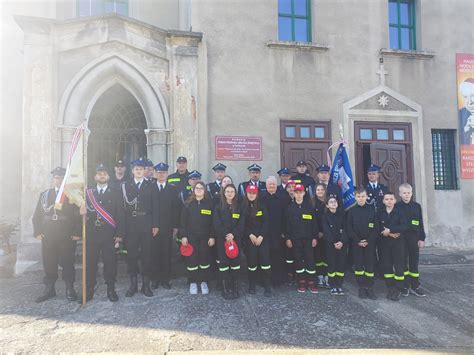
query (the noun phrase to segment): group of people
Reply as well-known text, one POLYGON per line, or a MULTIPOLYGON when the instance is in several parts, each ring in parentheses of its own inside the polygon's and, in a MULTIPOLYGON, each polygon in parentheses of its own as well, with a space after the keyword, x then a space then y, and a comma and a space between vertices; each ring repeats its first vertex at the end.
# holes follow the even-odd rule
POLYGON ((226 173, 226 166, 220 162, 214 166, 215 181, 205 184, 197 170, 188 171, 186 158, 181 156, 176 161, 177 172, 168 175, 169 166, 162 162, 155 165, 148 159, 141 158, 132 162, 131 177, 127 177, 127 166, 122 160, 117 161, 111 178, 106 166, 100 163, 95 172, 95 185, 87 189, 85 206, 78 208, 66 201, 59 210, 54 203, 66 169, 58 167, 52 171, 54 187, 41 193, 33 218, 34 236, 41 241, 45 276, 45 289, 36 301, 42 302, 56 295, 55 284, 58 278, 58 266, 62 266, 62 276, 66 284, 66 299, 76 300, 74 260, 77 240, 81 240, 82 218, 86 220, 87 301, 94 297, 99 260, 102 255, 108 299, 113 302, 118 300, 115 285, 117 273, 117 249, 125 249, 130 285, 124 296, 131 297, 139 291, 139 274, 141 278, 140 292, 149 298, 158 287, 170 289, 172 242, 177 241, 187 269, 189 292, 207 294, 213 274, 217 275, 217 287, 226 300, 240 297, 239 277, 241 266, 247 268, 249 294, 256 294, 256 286, 263 286, 264 296, 271 296, 272 288, 289 281, 295 283, 298 292, 318 293, 318 288, 329 288, 331 295, 344 295, 343 282, 347 265, 352 265, 359 288, 359 298, 377 299, 373 289, 376 271, 383 275, 387 285, 387 298, 395 301, 411 293, 417 296, 426 295, 420 286, 418 268, 419 248, 423 247, 425 238, 421 206, 412 200, 412 187, 406 183, 400 185, 398 193, 401 201, 379 181, 380 167, 369 165, 367 186, 357 188, 355 194, 356 204, 347 210, 343 209, 341 188, 329 183, 330 167, 322 163, 317 170, 317 182, 308 174, 306 161, 298 161, 294 175, 286 167, 277 172, 280 181, 273 175, 261 181, 261 166, 254 164, 248 166, 249 180, 236 185, 226 173))

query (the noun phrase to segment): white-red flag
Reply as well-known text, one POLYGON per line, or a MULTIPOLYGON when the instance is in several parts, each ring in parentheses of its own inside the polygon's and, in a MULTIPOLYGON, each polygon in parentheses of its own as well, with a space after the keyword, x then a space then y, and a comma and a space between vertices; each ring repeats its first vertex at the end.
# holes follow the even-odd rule
POLYGON ((85 205, 85 199, 84 192, 86 184, 86 174, 85 170, 86 162, 86 146, 85 146, 89 131, 86 126, 85 122, 78 126, 75 130, 71 144, 71 147, 69 152, 66 173, 57 196, 55 203, 55 209, 61 209, 66 197, 68 198, 70 203, 77 205, 79 207, 85 205))

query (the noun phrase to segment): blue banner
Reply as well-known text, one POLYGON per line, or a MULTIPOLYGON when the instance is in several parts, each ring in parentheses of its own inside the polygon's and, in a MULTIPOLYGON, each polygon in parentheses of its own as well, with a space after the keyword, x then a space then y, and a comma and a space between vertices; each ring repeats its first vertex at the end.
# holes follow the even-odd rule
POLYGON ((342 142, 339 146, 334 158, 333 164, 331 169, 329 182, 329 186, 333 185, 337 186, 340 190, 342 195, 343 205, 344 209, 347 210, 355 204, 355 195, 354 182, 351 168, 348 156, 345 147, 342 142))

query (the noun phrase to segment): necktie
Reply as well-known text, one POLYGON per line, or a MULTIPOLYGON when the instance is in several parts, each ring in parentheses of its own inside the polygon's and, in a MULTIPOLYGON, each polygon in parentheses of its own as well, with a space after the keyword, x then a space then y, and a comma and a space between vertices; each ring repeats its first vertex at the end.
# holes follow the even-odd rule
POLYGON ((102 195, 104 192, 103 188, 101 188, 99 192, 99 195, 102 195))
POLYGON ((159 188, 160 192, 163 191, 163 186, 164 185, 160 184, 160 190, 159 188))
POLYGON ((136 184, 138 190, 139 189, 140 189, 141 182, 139 182, 136 184))

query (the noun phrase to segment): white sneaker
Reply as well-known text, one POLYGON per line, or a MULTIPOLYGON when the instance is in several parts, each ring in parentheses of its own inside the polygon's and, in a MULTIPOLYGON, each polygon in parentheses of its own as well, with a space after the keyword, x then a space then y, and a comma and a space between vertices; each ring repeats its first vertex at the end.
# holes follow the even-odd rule
POLYGON ((322 275, 318 275, 318 287, 322 288, 323 287, 325 286, 324 281, 324 276, 322 275))
POLYGON ((209 294, 209 290, 208 285, 206 282, 202 282, 200 286, 201 288, 201 292, 204 296, 205 295, 209 294))
POLYGON ((190 294, 195 295, 198 293, 198 288, 196 283, 191 283, 189 289, 190 294))

